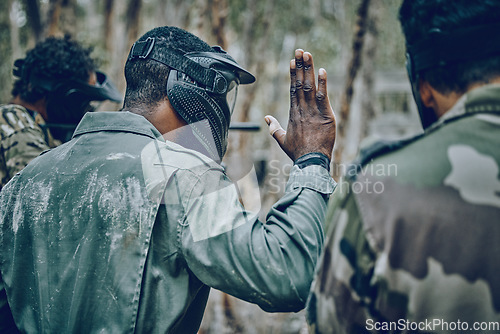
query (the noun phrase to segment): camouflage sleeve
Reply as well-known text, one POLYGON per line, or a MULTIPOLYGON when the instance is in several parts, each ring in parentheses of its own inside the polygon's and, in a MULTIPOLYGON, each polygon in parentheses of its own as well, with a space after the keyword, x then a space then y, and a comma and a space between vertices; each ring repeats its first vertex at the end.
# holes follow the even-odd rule
POLYGON ((370 283, 372 278, 375 261, 375 255, 366 238, 358 208, 349 183, 344 181, 338 184, 337 188, 330 201, 325 222, 326 228, 326 241, 323 254, 318 266, 315 280, 312 285, 307 307, 307 317, 310 333, 367 333, 365 326, 366 319, 374 317, 367 312, 373 307, 373 301, 370 297, 372 290, 370 283))
POLYGON ((0 156, 0 174, 1 182, 0 186, 2 187, 18 172, 24 168, 27 164, 41 153, 49 148, 45 141, 43 132, 23 107, 12 105, 1 107, 0 120, 0 133, 1 137, 0 156))

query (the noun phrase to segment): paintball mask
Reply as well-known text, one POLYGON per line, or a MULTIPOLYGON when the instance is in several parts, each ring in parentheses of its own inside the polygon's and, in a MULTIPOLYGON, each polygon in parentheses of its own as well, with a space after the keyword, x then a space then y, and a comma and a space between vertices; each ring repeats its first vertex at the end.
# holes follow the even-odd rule
POLYGON ((224 155, 227 147, 227 139, 229 126, 235 103, 239 84, 249 84, 255 82, 255 77, 243 68, 228 54, 221 48, 217 46, 213 47, 213 51, 207 52, 192 52, 186 53, 163 46, 162 42, 150 37, 143 41, 139 41, 134 44, 129 55, 129 60, 134 58, 155 60, 171 68, 167 81, 167 96, 173 108, 190 126, 194 135, 212 159, 219 162, 224 155))
POLYGON ((500 23, 465 28, 450 32, 443 32, 439 29, 435 28, 430 30, 427 37, 413 44, 407 44, 406 67, 411 85, 414 98, 416 102, 423 128, 426 129, 438 120, 434 111, 423 104, 419 91, 419 73, 426 70, 449 64, 473 60, 487 57, 496 54, 500 54, 500 23))
POLYGON ((70 140, 74 130, 86 112, 94 111, 96 108, 92 103, 98 101, 110 100, 114 102, 121 102, 121 95, 114 85, 103 72, 96 71, 96 85, 90 85, 86 82, 72 79, 64 80, 52 78, 43 74, 27 73, 23 69, 24 59, 18 59, 14 64, 14 75, 22 78, 36 88, 46 92, 47 102, 47 122, 42 127, 49 128, 53 137, 64 142, 70 140))

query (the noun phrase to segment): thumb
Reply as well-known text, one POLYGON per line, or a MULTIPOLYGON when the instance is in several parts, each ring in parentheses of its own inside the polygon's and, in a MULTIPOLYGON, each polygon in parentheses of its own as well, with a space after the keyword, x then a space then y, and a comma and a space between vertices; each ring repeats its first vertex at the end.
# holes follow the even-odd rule
POLYGON ((283 149, 283 147, 286 135, 286 132, 281 126, 277 119, 272 116, 266 114, 265 119, 265 120, 269 127, 269 131, 270 135, 274 137, 274 138, 283 149))

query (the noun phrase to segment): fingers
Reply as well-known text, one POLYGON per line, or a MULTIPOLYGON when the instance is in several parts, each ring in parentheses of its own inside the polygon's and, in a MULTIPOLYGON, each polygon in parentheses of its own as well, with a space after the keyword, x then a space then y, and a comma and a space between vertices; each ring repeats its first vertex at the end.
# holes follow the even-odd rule
POLYGON ((323 112, 329 111, 331 110, 330 103, 327 91, 327 73, 325 69, 324 68, 320 68, 318 72, 318 89, 316 92, 316 98, 320 111, 323 112))
POLYGON ((302 49, 299 49, 295 50, 295 69, 296 67, 295 74, 295 91, 296 97, 299 102, 304 100, 304 93, 303 89, 304 79, 304 65, 303 58, 304 52, 302 49))
POLYGON ((308 52, 303 52, 303 74, 304 78, 303 87, 304 96, 306 101, 313 101, 316 96, 316 86, 314 70, 312 55, 308 52))
MULTIPOLYGON (((295 52, 295 57, 292 61, 290 66, 291 70, 291 105, 292 107, 297 105, 297 103, 308 104, 312 102, 316 97, 316 86, 313 61, 311 53, 305 52, 301 49, 297 49, 295 52)), ((302 109, 306 110, 305 105, 304 104, 302 109)))
POLYGON ((290 63, 290 110, 294 109, 297 105, 297 101, 296 88, 295 86, 296 82, 296 70, 295 59, 291 60, 290 63))
POLYGON ((281 126, 277 119, 272 116, 268 115, 266 117, 265 115, 265 120, 269 127, 269 132, 271 136, 273 136, 283 150, 286 150, 284 149, 284 145, 286 134, 286 132, 281 126))

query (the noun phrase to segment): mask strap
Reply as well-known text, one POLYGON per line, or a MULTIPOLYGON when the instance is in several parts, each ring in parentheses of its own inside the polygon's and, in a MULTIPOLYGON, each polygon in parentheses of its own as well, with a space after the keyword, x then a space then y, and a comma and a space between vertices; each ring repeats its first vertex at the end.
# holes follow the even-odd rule
POLYGON ((155 47, 155 38, 148 37, 145 41, 138 41, 133 45, 129 55, 129 60, 134 58, 147 59, 152 59, 187 75, 197 82, 205 86, 205 90, 211 93, 220 94, 226 93, 228 86, 226 79, 221 74, 214 70, 209 68, 206 68, 185 56, 184 54, 176 50, 168 49, 168 52, 161 52, 166 49, 160 50, 155 47))

